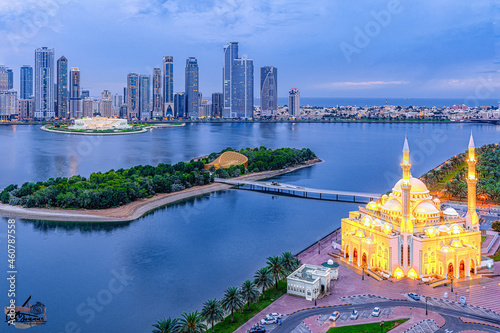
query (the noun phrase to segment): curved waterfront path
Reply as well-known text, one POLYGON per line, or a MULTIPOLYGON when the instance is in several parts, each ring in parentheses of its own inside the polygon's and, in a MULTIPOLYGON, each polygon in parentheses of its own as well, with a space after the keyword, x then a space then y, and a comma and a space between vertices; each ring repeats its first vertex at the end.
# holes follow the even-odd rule
MULTIPOLYGON (((206 185, 193 187, 178 192, 158 194, 150 198, 137 200, 128 204, 114 208, 90 210, 81 209, 75 210, 66 209, 28 208, 4 204, 0 204, 0 216, 13 217, 30 220, 60 221, 69 222, 122 222, 131 221, 139 218, 156 209, 172 203, 193 197, 213 192, 230 189, 233 186, 219 183, 213 183, 206 185)), ((284 169, 272 171, 268 171, 245 175, 233 179, 256 180, 270 178, 298 170, 304 168, 309 167, 321 162, 319 158, 296 166, 284 169)))

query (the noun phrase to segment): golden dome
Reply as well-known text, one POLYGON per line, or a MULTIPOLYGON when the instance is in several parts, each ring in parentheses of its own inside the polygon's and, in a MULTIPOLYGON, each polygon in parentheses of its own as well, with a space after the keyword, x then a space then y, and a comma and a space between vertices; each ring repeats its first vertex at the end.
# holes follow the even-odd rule
POLYGON ((434 204, 429 201, 423 201, 417 205, 414 210, 414 213, 423 214, 437 214, 440 212, 439 211, 435 206, 434 204))
MULTIPOLYGON (((426 185, 420 180, 412 177, 410 180, 411 188, 410 193, 420 194, 424 194, 429 193, 429 190, 428 190, 426 185)), ((393 191, 398 192, 402 192, 401 185, 404 179, 400 179, 395 185, 393 189, 393 191)))
POLYGON ((214 167, 216 169, 222 168, 226 169, 232 166, 243 165, 246 169, 248 166, 248 159, 245 155, 232 151, 226 151, 211 163, 205 164, 205 169, 210 169, 210 167, 214 167))
POLYGON ((401 212, 402 210, 402 205, 398 200, 393 198, 385 203, 382 207, 383 210, 393 211, 397 211, 401 212))

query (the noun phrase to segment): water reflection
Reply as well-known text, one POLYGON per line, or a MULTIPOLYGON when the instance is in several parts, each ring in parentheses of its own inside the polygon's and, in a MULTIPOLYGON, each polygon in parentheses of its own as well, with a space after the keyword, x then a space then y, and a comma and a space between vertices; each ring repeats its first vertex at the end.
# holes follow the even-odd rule
POLYGON ((121 229, 125 229, 129 227, 133 222, 112 222, 102 223, 94 222, 90 223, 70 222, 60 222, 38 221, 33 221, 21 220, 22 223, 26 225, 32 225, 34 230, 44 232, 42 233, 47 233, 55 231, 78 231, 82 234, 97 233, 110 233, 116 230, 121 229))

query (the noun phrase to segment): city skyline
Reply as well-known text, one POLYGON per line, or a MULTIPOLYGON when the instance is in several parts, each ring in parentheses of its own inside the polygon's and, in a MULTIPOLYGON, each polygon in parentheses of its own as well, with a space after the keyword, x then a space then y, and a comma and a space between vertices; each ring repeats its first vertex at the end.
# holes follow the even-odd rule
MULTIPOLYGON (((200 89, 207 94, 220 90, 220 67, 224 65, 220 55, 220 46, 232 40, 238 40, 255 62, 255 68, 271 65, 280 69, 279 97, 286 97, 289 89, 296 86, 300 88, 303 95, 313 97, 465 97, 475 94, 475 90, 486 82, 489 89, 483 89, 482 95, 493 95, 499 87, 496 78, 495 26, 490 14, 489 2, 483 1, 468 4, 445 1, 435 4, 414 4, 399 2, 363 2, 355 5, 321 1, 305 6, 303 1, 239 2, 221 1, 195 6, 174 1, 119 1, 115 7, 108 1, 79 3, 69 2, 59 5, 49 16, 48 23, 29 35, 23 34, 29 28, 15 19, 22 15, 29 21, 37 11, 49 10, 43 5, 30 6, 34 1, 29 0, 16 5, 0 7, 0 15, 5 19, 0 28, 4 32, 0 62, 13 69, 16 75, 21 65, 32 63, 32 50, 42 46, 53 47, 77 64, 86 75, 85 87, 89 87, 93 96, 97 97, 104 88, 117 93, 124 85, 124 76, 130 72, 151 74, 153 68, 161 66, 161 58, 166 54, 181 60, 193 55, 200 61, 200 89), (82 34, 77 28, 85 22, 98 20, 113 11, 120 19, 97 26, 84 24, 89 30, 82 34), (127 52, 127 57, 122 57, 126 38, 140 38, 141 47, 127 52), (85 53, 80 44, 91 36, 97 42, 85 43, 85 53), (418 23, 418 18, 426 16, 425 30, 418 23), (178 34, 162 34, 166 25, 178 34), (321 45, 321 50, 313 49, 311 45, 321 45), (297 59, 302 60, 299 68, 294 64, 297 59), (74 35, 83 37, 75 44, 74 35), (86 58, 87 51, 96 55, 86 58), (102 37, 107 41, 103 48, 102 37), (450 11, 455 15, 443 15, 450 11), (194 22, 191 27, 185 22, 194 22)), ((177 87, 183 87, 183 65, 178 65, 173 69, 177 87)), ((14 88, 19 87, 19 76, 15 75, 14 88)))

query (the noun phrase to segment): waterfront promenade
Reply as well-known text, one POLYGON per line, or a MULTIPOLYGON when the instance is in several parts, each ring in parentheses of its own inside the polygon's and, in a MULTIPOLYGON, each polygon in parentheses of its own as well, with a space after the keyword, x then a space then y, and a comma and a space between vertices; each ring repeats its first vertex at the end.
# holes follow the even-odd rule
MULTIPOLYGON (((398 281, 392 279, 388 280, 378 281, 366 275, 363 281, 359 269, 351 266, 345 267, 341 265, 339 269, 339 279, 332 281, 331 294, 317 301, 317 305, 305 299, 285 294, 238 329, 235 333, 244 333, 253 326, 263 317, 267 314, 274 312, 285 314, 290 314, 303 309, 348 304, 362 304, 364 295, 372 295, 381 298, 380 302, 388 299, 401 300, 408 300, 405 294, 409 292, 414 292, 420 295, 432 297, 429 301, 430 309, 434 306, 454 308, 459 308, 460 296, 466 296, 467 304, 474 306, 471 313, 486 315, 490 313, 482 308, 490 309, 496 313, 500 320, 500 277, 491 278, 480 284, 474 284, 470 285, 466 282, 459 283, 452 294, 450 287, 441 287, 433 288, 419 281, 406 278, 398 281), (448 294, 448 298, 443 297, 446 291, 448 294)), ((332 252, 331 242, 340 239, 339 229, 325 238, 319 243, 315 244, 299 254, 298 258, 304 263, 315 265, 319 265, 333 258, 328 254, 332 252)), ((398 327, 396 332, 402 332, 424 319, 434 319, 438 325, 443 325, 437 314, 426 315, 419 310, 409 321, 398 327)), ((327 322, 317 322, 317 315, 304 320, 311 333, 322 333, 334 325, 327 322)), ((389 317, 373 321, 401 319, 405 317, 404 313, 409 313, 409 307, 403 307, 397 311, 393 311, 389 317)), ((341 325, 371 322, 369 318, 354 322, 348 321, 341 325)), ((495 264, 495 274, 500 274, 500 262, 495 264)), ((341 311, 341 309, 331 309, 331 311, 341 311)), ((463 312, 466 318, 467 312, 463 312)))

